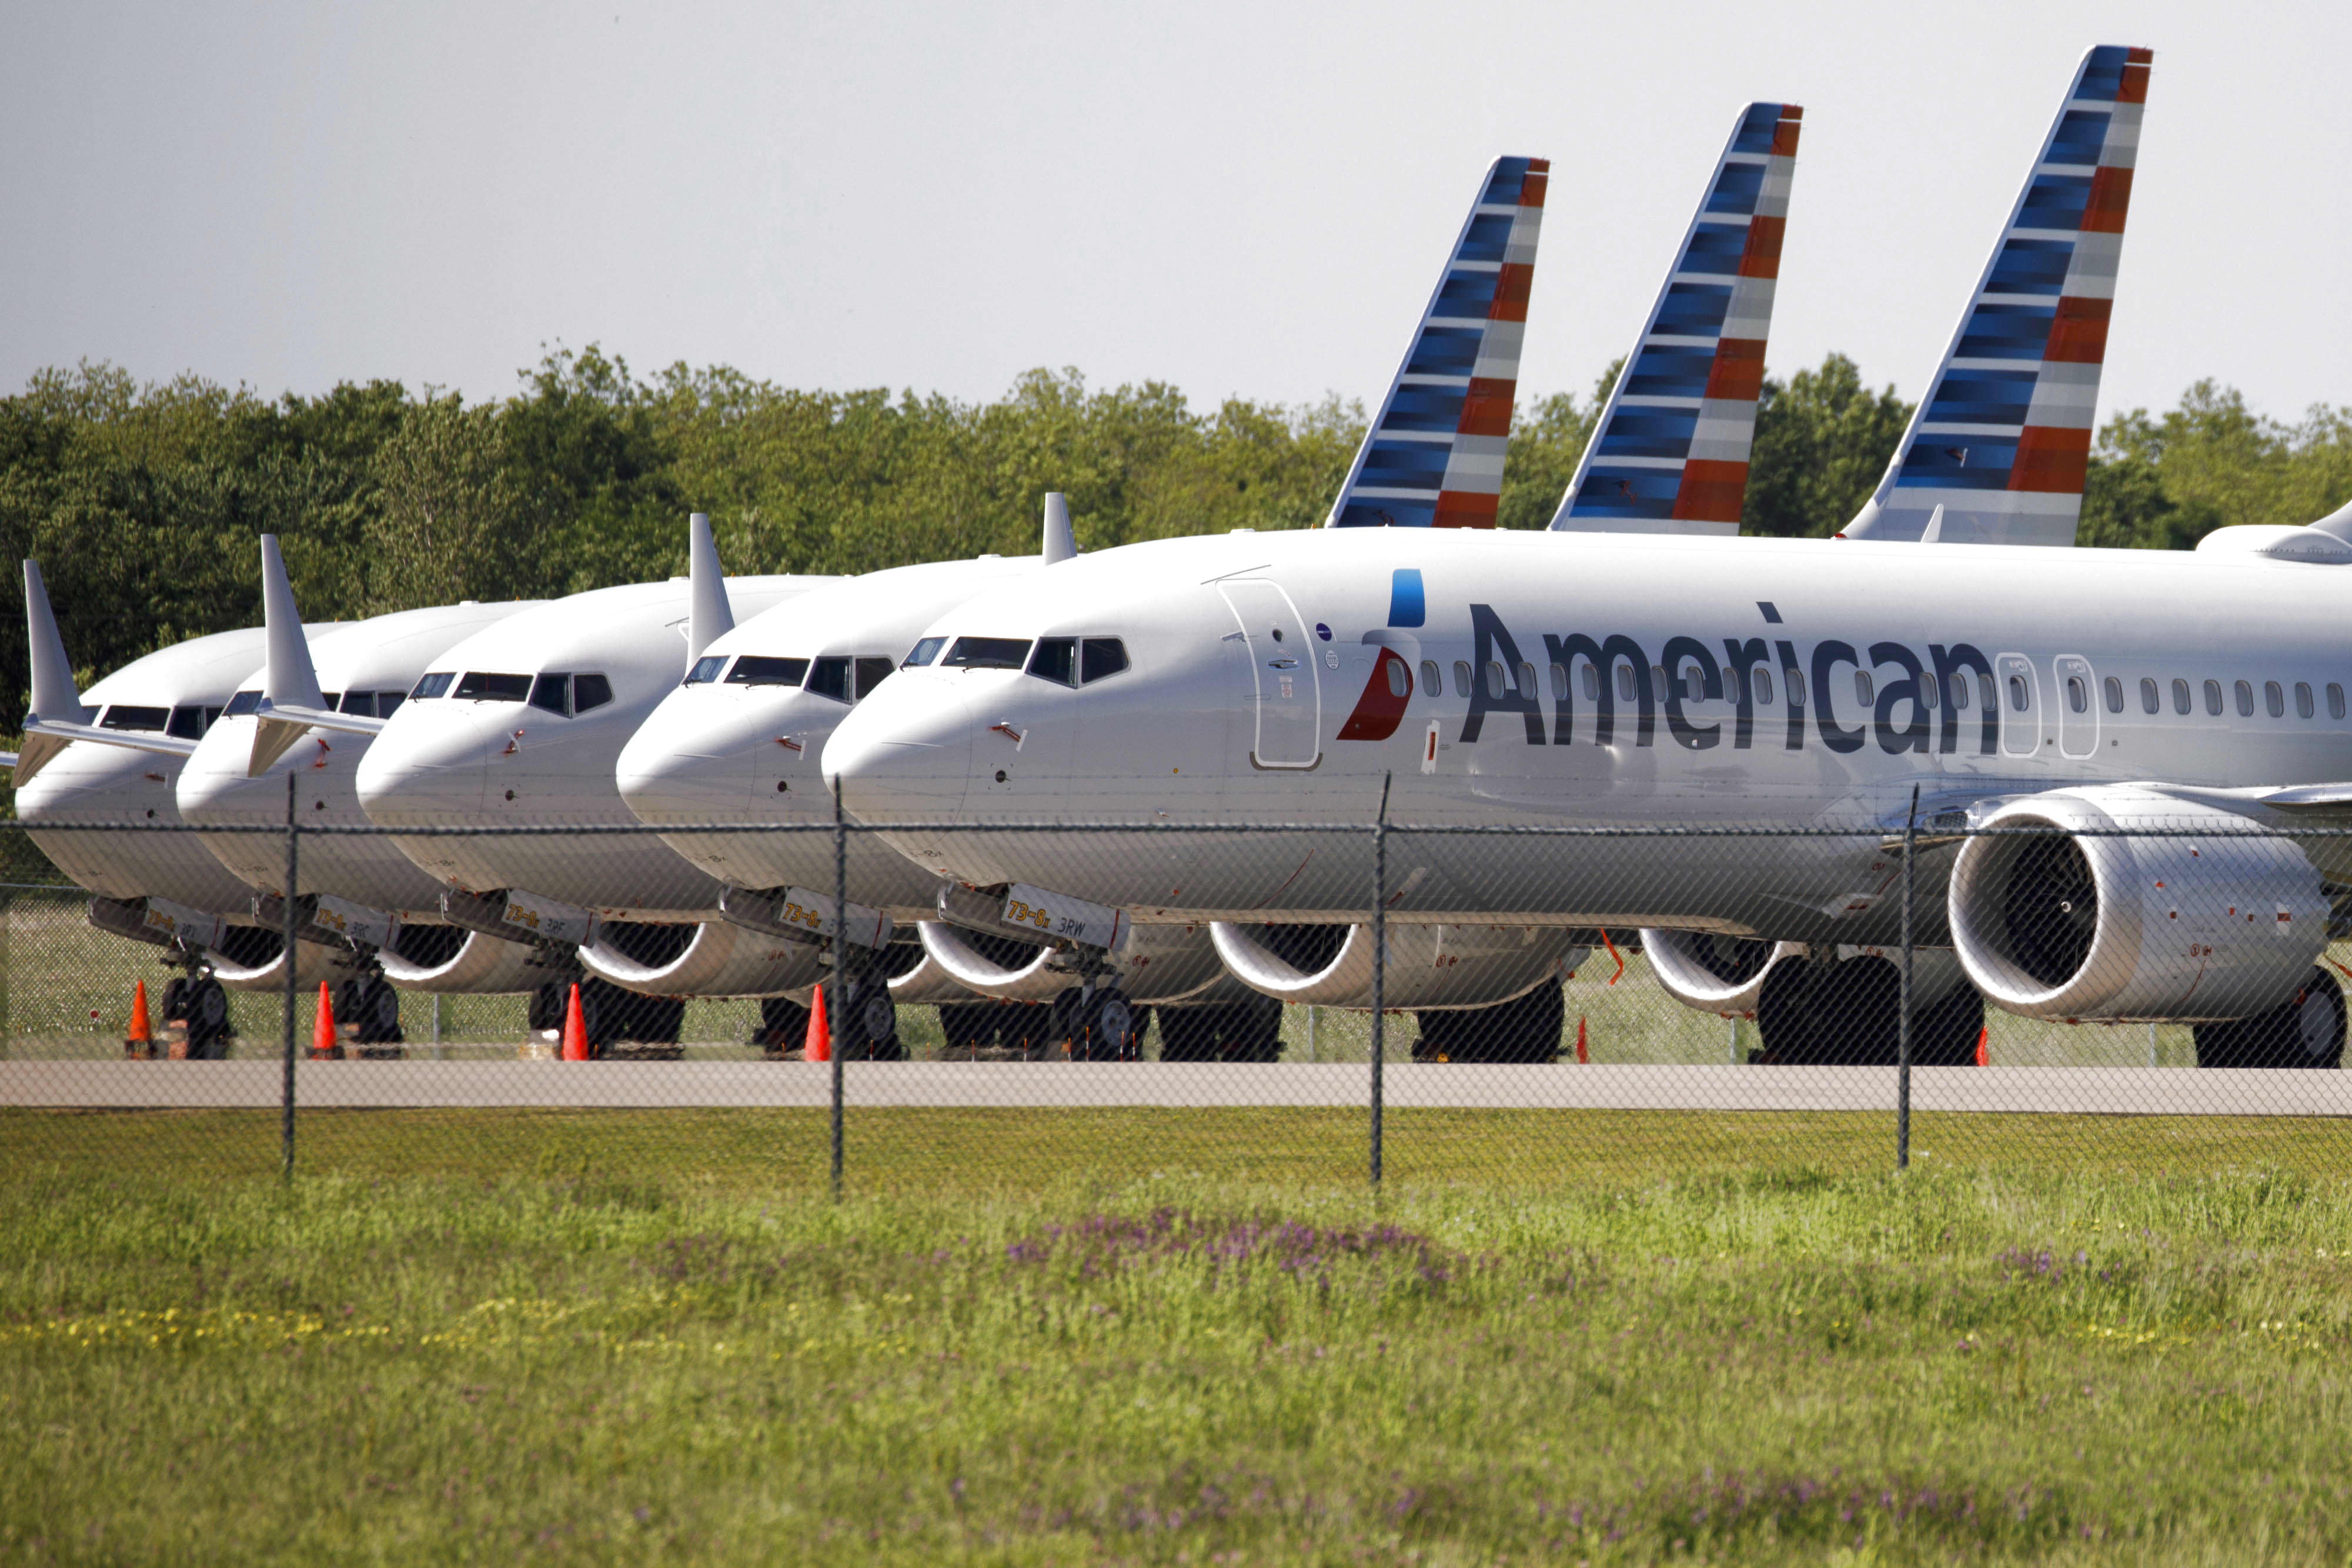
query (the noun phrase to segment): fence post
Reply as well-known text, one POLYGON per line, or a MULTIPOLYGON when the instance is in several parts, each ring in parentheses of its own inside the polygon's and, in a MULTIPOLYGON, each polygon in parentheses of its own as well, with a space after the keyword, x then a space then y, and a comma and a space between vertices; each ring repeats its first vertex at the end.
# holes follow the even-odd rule
POLYGON ((282 1013, 283 1057, 281 1124, 281 1177, 290 1180, 294 1169, 297 1053, 296 1013, 297 1009, 297 894, 299 886, 299 772, 289 772, 287 780, 287 822, 285 875, 282 903, 284 987, 282 1013))
POLYGON ((1911 1089, 1914 1026, 1913 1015, 1914 909, 1916 873, 1916 836, 1919 788, 1915 782, 1906 825, 1901 910, 1902 961, 1900 970, 1897 1077, 1896 1150, 1898 1169, 1908 1168, 1910 1149, 1911 1089))
POLYGON ((1384 774, 1380 807, 1372 834, 1374 870, 1372 894, 1373 960, 1371 1004, 1369 1176, 1374 1194, 1380 1192, 1383 1164, 1384 980, 1386 963, 1385 883, 1386 814, 1392 775, 1384 774))
POLYGON ((830 1185, 833 1199, 838 1203, 842 1191, 845 1147, 844 1104, 845 1073, 843 1043, 849 1019, 845 1010, 846 926, 845 824, 840 777, 836 776, 834 788, 835 932, 832 946, 831 994, 827 1022, 833 1038, 830 1046, 830 1185))

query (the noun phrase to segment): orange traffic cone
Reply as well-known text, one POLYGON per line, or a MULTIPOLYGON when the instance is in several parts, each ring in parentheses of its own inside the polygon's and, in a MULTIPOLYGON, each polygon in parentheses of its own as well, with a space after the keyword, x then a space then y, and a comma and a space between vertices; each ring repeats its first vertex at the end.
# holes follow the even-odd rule
POLYGON ((1975 1049, 1974 1057, 1974 1065, 1980 1067, 1989 1065, 1988 1044, 1989 1028, 1980 1028, 1979 1038, 1975 1049))
POLYGON ((591 1060, 578 982, 571 985, 562 1039, 560 1057, 564 1061, 585 1061, 591 1060))
POLYGON ((803 1060, 811 1061, 827 1061, 831 1060, 830 1032, 826 1009, 825 986, 820 983, 813 998, 803 1049, 803 1060))
POLYGON ((155 1053, 144 981, 141 979, 135 983, 134 997, 126 1040, 126 1057, 132 1059, 152 1059, 155 1053))
POLYGON ((331 998, 329 984, 323 980, 320 986, 318 1004, 315 1011, 313 1035, 310 1054, 312 1060, 336 1060, 342 1057, 333 1018, 331 998))
POLYGON ((1587 1043, 1586 1017, 1580 1015, 1579 1028, 1576 1044, 1576 1059, 1579 1063, 1589 1064, 1590 1061, 1587 1043))

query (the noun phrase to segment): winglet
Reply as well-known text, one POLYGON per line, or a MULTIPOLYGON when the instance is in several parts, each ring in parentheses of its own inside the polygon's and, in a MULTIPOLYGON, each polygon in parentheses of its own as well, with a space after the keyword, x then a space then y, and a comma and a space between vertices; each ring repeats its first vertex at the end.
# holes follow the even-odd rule
POLYGON ((2149 49, 2101 46, 2087 51, 2041 148, 1933 380, 1874 496, 1843 533, 1852 538, 1919 540, 1936 509, 1944 508, 1943 542, 2066 546, 2074 541, 2152 55, 2149 49))
POLYGON ((1042 554, 1045 564, 1050 566, 1073 558, 1077 554, 1065 494, 1050 491, 1045 497, 1042 554))
POLYGON ((1548 160, 1505 156, 1491 165, 1388 392, 1360 446, 1326 522, 1327 527, 1391 526, 1494 528, 1549 172, 1548 160))
POLYGON ((689 516, 689 613, 687 666, 689 670, 711 643, 732 628, 735 623, 708 515, 697 512, 689 516))
POLYGON ((63 737, 33 734, 30 727, 38 719, 86 727, 94 716, 80 701, 68 657, 37 563, 26 559, 24 568, 30 672, 31 711, 26 716, 26 730, 18 753, 8 758, 17 788, 26 785, 70 742, 63 737))
POLYGON ((270 707, 319 710, 326 707, 276 536, 264 533, 260 538, 266 657, 263 679, 263 706, 258 714, 248 758, 247 778, 258 778, 310 727, 307 723, 269 716, 270 707))
POLYGON ((1801 117, 1796 104, 1752 103, 1742 109, 1658 294, 1550 525, 1553 530, 1737 535, 1744 499, 1801 117))

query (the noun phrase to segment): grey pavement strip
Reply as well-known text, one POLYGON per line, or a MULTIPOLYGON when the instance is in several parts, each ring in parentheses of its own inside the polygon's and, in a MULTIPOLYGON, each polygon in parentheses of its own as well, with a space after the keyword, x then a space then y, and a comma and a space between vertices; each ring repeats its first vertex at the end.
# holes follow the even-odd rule
MULTIPOLYGON (((828 1104, 830 1068, 824 1063, 467 1061, 302 1061, 296 1092, 299 1108, 814 1108, 828 1104)), ((846 1103, 856 1107, 1079 1108, 1084 1107, 1358 1107, 1365 1103, 1364 1064, 855 1063, 846 1064, 846 1103)), ((1580 1065, 1391 1064, 1384 1077, 1390 1106, 1431 1108, 1893 1112, 1893 1068, 1580 1065)), ((1918 1111, 2194 1115, 2352 1115, 2352 1074, 2330 1071, 1997 1066, 1916 1070, 1914 1104, 1918 1111)), ((0 1107, 142 1109, 266 1108, 279 1104, 281 1063, 259 1059, 220 1062, 48 1061, 0 1061, 0 1107)))

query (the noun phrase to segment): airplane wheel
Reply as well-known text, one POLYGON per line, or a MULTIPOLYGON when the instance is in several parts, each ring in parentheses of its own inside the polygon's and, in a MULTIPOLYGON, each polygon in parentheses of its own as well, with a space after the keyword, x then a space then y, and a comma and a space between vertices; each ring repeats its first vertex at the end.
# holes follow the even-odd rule
POLYGON ((1083 1028, 1084 998, 1079 988, 1072 987, 1058 993, 1050 1003, 1042 1036, 1032 1036, 1031 1060, 1071 1060, 1076 1055, 1078 1039, 1083 1028))
POLYGON ((852 978, 847 988, 843 1014, 846 1025, 836 1033, 837 1044, 845 1060, 903 1061, 906 1052, 897 1032, 895 1005, 885 980, 877 977, 852 978))
POLYGON ((1947 996, 1914 1016, 1914 1062, 1920 1065, 1974 1066, 1977 1042, 1984 1025, 1984 999, 1973 987, 1962 981, 1947 996))
POLYGON ((2336 1069, 2341 1066, 2347 1034, 2347 1007, 2339 983, 2326 969, 2315 967, 2303 988, 2285 1003, 2251 1018, 2194 1026, 2199 1067, 2239 1067, 2336 1069))
POLYGON ((1494 1063, 1541 1062, 1559 1060, 1564 1022, 1564 995, 1560 982, 1556 978, 1508 1000, 1484 1008, 1433 1010, 1416 1014, 1420 1032, 1412 1049, 1413 1060, 1494 1063))
POLYGON ((1071 1054, 1075 1061, 1121 1061, 1137 1060, 1142 1030, 1149 1021, 1148 1012, 1136 1009, 1125 993, 1115 987, 1099 988, 1084 1006, 1079 1029, 1073 1041, 1071 1054))
POLYGON ((761 998, 761 1020, 751 1041, 770 1059, 779 1059, 784 1052, 802 1050, 805 1041, 810 1009, 786 997, 761 998))
MULTIPOLYGON (((182 1011, 173 1011, 174 998, 167 989, 164 1017, 184 1019, 188 1025, 189 1056, 192 1060, 220 1060, 226 1056, 226 1042, 231 1034, 226 989, 208 973, 184 984, 185 989, 177 997, 182 1011)), ((180 988, 184 982, 174 980, 173 988, 180 988)))

